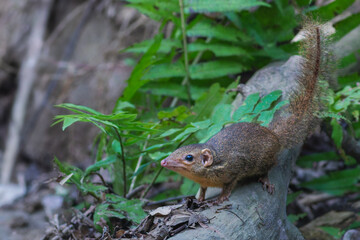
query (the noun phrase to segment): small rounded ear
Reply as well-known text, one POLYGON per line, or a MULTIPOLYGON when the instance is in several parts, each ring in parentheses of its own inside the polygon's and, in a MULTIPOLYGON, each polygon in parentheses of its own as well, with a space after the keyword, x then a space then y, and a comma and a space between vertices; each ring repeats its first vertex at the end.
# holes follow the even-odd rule
POLYGON ((202 163, 204 166, 205 167, 211 166, 213 162, 213 156, 210 150, 211 149, 206 148, 201 151, 201 155, 202 163))

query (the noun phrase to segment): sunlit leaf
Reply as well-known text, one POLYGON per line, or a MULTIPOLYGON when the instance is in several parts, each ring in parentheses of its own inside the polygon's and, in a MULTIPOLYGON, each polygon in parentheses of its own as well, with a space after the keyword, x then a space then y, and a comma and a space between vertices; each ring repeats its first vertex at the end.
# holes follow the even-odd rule
POLYGON ((220 12, 239 11, 253 7, 258 6, 265 6, 269 7, 271 6, 267 3, 263 1, 255 0, 185 0, 185 12, 187 13, 200 12, 198 13, 211 12, 220 12))
POLYGON ((195 65, 191 65, 189 69, 191 78, 194 79, 208 79, 221 77, 226 76, 233 74, 237 74, 242 72, 245 68, 241 63, 232 61, 222 60, 218 60, 214 61, 201 63, 195 65))
POLYGON ((245 34, 235 28, 229 27, 231 26, 226 26, 226 27, 220 24, 217 24, 210 21, 203 21, 205 20, 198 22, 195 26, 188 30, 187 31, 187 35, 190 37, 209 37, 232 42, 246 41, 251 40, 245 34))

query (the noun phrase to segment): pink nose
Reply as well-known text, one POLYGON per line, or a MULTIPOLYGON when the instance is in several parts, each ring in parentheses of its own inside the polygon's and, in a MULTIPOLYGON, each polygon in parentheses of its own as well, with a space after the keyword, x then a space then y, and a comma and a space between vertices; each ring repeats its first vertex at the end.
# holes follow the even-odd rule
POLYGON ((167 164, 167 163, 166 159, 165 159, 161 161, 161 166, 165 167, 167 164))

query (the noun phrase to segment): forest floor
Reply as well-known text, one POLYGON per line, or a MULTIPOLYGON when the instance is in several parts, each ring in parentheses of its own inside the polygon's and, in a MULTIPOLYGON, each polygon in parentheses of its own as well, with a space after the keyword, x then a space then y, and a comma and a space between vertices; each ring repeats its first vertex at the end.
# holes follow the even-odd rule
MULTIPOLYGON (((64 239, 64 232, 68 231, 67 234, 74 237, 70 239, 83 239, 84 235, 92 239, 116 239, 116 233, 109 238, 105 238, 103 233, 97 233, 89 227, 83 228, 88 224, 85 222, 90 220, 89 226, 92 225, 92 216, 93 210, 83 208, 79 211, 74 208, 85 201, 87 198, 80 195, 74 187, 63 187, 56 181, 58 174, 54 171, 48 172, 38 169, 35 171, 38 177, 34 177, 32 181, 26 184, 28 190, 26 195, 13 200, 10 203, 0 207, 0 240, 21 240, 44 239, 64 239), (82 237, 76 238, 77 235, 82 237)), ((360 231, 355 230, 347 231, 350 229, 358 229, 360 221, 360 200, 356 198, 357 194, 350 194, 339 197, 333 196, 318 192, 307 191, 303 191, 293 202, 288 205, 287 212, 291 217, 296 219, 295 224, 300 230, 306 239, 314 239, 318 240, 327 239, 360 239, 360 231), (341 238, 344 234, 348 234, 347 238, 341 238)), ((314 175, 318 169, 335 168, 340 167, 339 163, 331 162, 324 166, 315 166, 312 172, 305 172, 302 168, 296 167, 294 176, 289 187, 289 191, 293 192, 301 190, 296 186, 305 178, 304 175, 314 175)), ((304 151, 311 150, 311 138, 310 142, 304 146, 304 151)), ((181 200, 177 201, 168 201, 172 203, 181 203, 181 200)), ((6 195, 11 195, 11 192, 7 192, 6 195)), ((184 199, 182 202, 184 206, 189 203, 184 204, 184 199)), ((158 204, 159 207, 164 204, 158 204)), ((187 202, 192 201, 188 199, 187 202)))

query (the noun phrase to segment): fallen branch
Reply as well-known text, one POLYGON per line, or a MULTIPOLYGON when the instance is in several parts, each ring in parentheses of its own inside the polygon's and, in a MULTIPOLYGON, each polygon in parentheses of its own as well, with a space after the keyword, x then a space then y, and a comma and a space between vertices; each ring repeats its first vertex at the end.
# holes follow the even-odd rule
POLYGON ((10 123, 9 124, 9 130, 5 150, 1 176, 1 183, 9 183, 11 175, 19 151, 20 137, 22 131, 25 118, 26 110, 27 105, 34 82, 37 77, 37 68, 43 46, 45 33, 47 25, 47 21, 53 0, 43 0, 34 2, 34 4, 38 4, 36 13, 34 15, 35 17, 33 27, 28 41, 27 52, 25 59, 21 66, 19 76, 19 87, 17 92, 12 110, 10 123))

